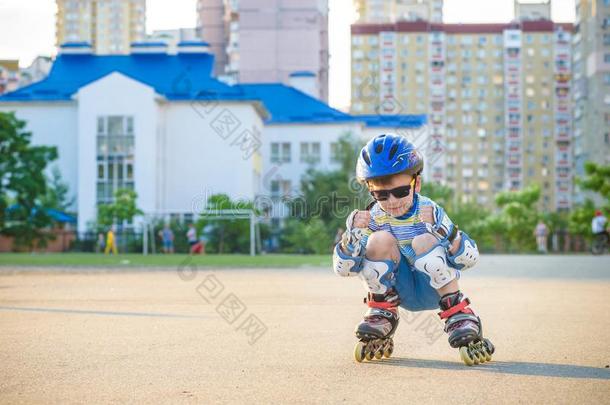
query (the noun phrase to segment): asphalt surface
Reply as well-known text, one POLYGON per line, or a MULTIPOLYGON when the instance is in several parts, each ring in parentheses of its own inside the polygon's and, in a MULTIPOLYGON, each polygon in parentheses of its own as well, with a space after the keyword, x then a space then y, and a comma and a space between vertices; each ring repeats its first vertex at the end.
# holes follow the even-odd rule
POLYGON ((461 362, 457 350, 450 348, 434 311, 415 313, 402 312, 393 358, 358 364, 353 359, 354 329, 366 308, 361 302, 365 291, 357 279, 336 277, 330 269, 197 269, 188 267, 160 269, 104 269, 0 267, 0 403, 386 403, 390 404, 423 403, 566 403, 610 404, 610 256, 484 256, 479 267, 463 273, 461 284, 484 323, 485 333, 498 348, 492 362, 468 368, 461 362))

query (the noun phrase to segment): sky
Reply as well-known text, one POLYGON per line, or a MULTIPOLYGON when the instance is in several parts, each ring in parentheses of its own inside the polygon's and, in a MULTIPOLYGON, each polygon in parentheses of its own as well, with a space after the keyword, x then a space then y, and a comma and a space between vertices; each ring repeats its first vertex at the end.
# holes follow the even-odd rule
MULTIPOLYGON (((19 59, 21 66, 25 67, 38 55, 54 55, 55 23, 56 4, 54 0, 0 0, 0 59, 19 59)), ((345 109, 349 106, 350 92, 350 25, 357 19, 352 4, 352 0, 329 0, 330 92, 330 104, 337 108, 345 109)), ((513 0, 444 0, 444 21, 448 23, 458 23, 509 22, 513 16, 513 0)), ((147 0, 147 31, 196 26, 196 0, 147 0)), ((552 19, 558 22, 573 22, 575 13, 575 0, 552 0, 552 19)))

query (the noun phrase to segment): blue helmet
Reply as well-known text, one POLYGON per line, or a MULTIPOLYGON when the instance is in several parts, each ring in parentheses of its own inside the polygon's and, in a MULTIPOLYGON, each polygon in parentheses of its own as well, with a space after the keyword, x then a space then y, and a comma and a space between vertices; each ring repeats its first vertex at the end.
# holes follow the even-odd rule
POLYGON ((356 173, 356 177, 361 181, 365 181, 376 178, 401 173, 406 173, 412 175, 419 174, 423 169, 423 159, 412 143, 402 136, 390 134, 383 134, 377 136, 369 141, 362 149, 357 162, 356 173))

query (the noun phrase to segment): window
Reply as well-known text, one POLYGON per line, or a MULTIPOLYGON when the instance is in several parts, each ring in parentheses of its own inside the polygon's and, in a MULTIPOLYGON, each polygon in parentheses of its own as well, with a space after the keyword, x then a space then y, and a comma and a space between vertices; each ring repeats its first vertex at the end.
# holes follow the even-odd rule
POLYGON ((272 180, 270 184, 271 188, 271 196, 276 198, 281 197, 285 197, 290 196, 291 192, 291 184, 290 180, 272 180))
POLYGON ((606 63, 610 63, 610 53, 606 53, 605 55, 604 53, 604 62, 606 63))
POLYGON ((461 37, 461 44, 464 45, 472 45, 472 36, 466 35, 465 35, 461 37))
POLYGON ((97 136, 97 157, 96 200, 98 204, 112 203, 115 191, 123 188, 134 189, 134 124, 133 117, 121 116, 99 116, 97 120, 96 130, 97 136))
POLYGON ((290 143, 271 143, 271 157, 270 159, 272 163, 289 163, 291 160, 291 147, 290 143))
POLYGON ((104 133, 104 129, 105 119, 102 117, 98 117, 97 126, 97 134, 100 135, 104 133))
POLYGON ((339 143, 333 141, 330 145, 330 161, 331 163, 335 163, 339 162, 340 158, 339 153, 340 152, 339 147, 339 143))
POLYGON ((306 143, 308 142, 302 142, 300 145, 300 161, 303 163, 307 163, 312 164, 320 162, 320 143, 318 142, 306 143))

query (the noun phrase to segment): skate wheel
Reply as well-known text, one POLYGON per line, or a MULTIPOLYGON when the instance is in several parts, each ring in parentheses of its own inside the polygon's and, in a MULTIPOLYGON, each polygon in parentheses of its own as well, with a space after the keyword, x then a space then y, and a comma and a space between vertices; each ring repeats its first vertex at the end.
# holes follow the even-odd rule
POLYGON ((495 347, 489 339, 485 338, 484 340, 483 338, 484 346, 486 347, 487 351, 490 355, 493 355, 495 351, 495 347))
POLYGON ((360 341, 356 343, 354 350, 354 356, 355 360, 359 363, 363 361, 365 357, 365 351, 366 345, 364 342, 360 341))
POLYGON ((485 351, 485 360, 488 362, 492 360, 492 356, 489 352, 485 351))
POLYGON ((470 353, 469 347, 465 346, 461 346, 459 350, 460 356, 462 360, 466 365, 471 366, 475 364, 476 364, 470 353))
POLYGON ((383 356, 383 351, 384 350, 380 349, 376 351, 374 357, 378 360, 382 358, 383 356))
POLYGON ((390 344, 386 346, 383 352, 384 357, 386 358, 390 358, 393 352, 393 343, 390 343, 390 344))
POLYGON ((484 352, 486 356, 486 357, 487 362, 492 360, 492 356, 495 350, 495 348, 489 339, 485 338, 483 341, 484 352))
POLYGON ((365 357, 368 361, 372 361, 374 357, 374 351, 367 349, 365 352, 365 357))

